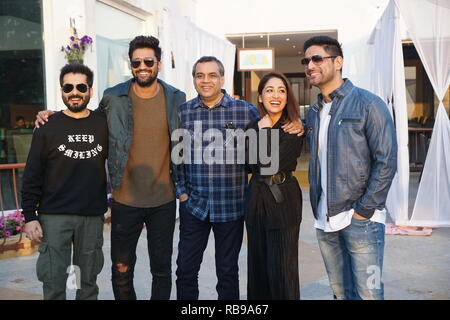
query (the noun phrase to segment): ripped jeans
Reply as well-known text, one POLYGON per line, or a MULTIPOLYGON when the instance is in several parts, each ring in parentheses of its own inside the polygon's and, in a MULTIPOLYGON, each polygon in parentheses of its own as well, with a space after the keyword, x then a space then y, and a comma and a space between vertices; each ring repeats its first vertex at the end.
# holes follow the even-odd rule
MULTIPOLYGON (((150 208, 137 208, 124 205, 117 202, 113 202, 111 213, 111 249, 112 271, 112 283, 115 300, 137 300, 133 282, 136 259, 136 251, 139 238, 145 223, 147 231, 147 237, 148 251, 150 259, 150 269, 152 276, 152 286, 151 299, 158 300, 168 300, 170 296, 172 284, 171 275, 171 264, 176 211, 176 203, 175 200, 158 207, 150 208)), ((149 279, 143 279, 139 281, 149 281, 149 279)), ((141 256, 140 259, 145 258, 141 256)))

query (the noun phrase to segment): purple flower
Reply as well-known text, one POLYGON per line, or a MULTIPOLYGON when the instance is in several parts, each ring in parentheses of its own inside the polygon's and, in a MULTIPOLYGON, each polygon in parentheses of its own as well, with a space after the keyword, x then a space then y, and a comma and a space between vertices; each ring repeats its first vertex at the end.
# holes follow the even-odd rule
POLYGON ((84 42, 88 43, 88 44, 92 43, 92 38, 86 35, 81 39, 85 41, 84 42))
POLYGON ((73 37, 72 35, 70 38, 71 41, 74 41, 75 39, 74 35, 73 37))
POLYGON ((75 44, 73 45, 74 49, 79 49, 79 45, 77 44, 75 44))
POLYGON ((6 237, 10 237, 11 236, 11 232, 7 231, 6 230, 5 235, 6 237))
POLYGON ((107 200, 107 204, 110 208, 111 207, 113 203, 113 199, 111 195, 108 195, 107 200))
POLYGON ((71 49, 69 45, 65 48, 69 51, 71 51, 71 49))
POLYGON ((22 229, 22 227, 20 226, 16 226, 15 230, 17 231, 21 231, 22 229))

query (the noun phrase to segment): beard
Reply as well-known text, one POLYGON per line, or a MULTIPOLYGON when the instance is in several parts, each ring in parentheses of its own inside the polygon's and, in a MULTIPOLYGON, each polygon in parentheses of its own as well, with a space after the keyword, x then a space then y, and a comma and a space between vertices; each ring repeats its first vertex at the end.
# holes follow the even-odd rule
POLYGON ((149 77, 143 80, 140 79, 135 72, 132 72, 135 82, 141 87, 148 87, 152 85, 155 81, 157 78, 158 74, 157 70, 154 75, 149 75, 149 77))
POLYGON ((73 96, 68 97, 64 97, 63 95, 63 101, 64 103, 71 112, 76 113, 82 112, 82 111, 86 109, 88 104, 90 100, 90 96, 87 96, 84 98, 80 96, 76 95, 73 96), (71 105, 69 100, 72 98, 77 98, 81 99, 81 103, 77 105, 71 105))

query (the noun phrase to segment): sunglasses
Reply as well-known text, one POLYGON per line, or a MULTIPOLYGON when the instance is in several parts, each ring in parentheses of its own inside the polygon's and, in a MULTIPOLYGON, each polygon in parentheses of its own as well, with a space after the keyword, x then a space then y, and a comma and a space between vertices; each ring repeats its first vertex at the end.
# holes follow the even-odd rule
POLYGON ((62 88, 63 90, 66 94, 72 92, 74 88, 75 87, 76 87, 77 91, 81 92, 82 93, 86 93, 88 89, 88 86, 85 84, 78 84, 75 86, 73 84, 64 84, 62 88))
POLYGON ((143 61, 145 65, 149 68, 153 67, 155 62, 153 59, 146 58, 144 59, 135 59, 131 61, 131 65, 133 68, 137 68, 141 65, 142 61, 143 61))
POLYGON ((305 58, 301 59, 301 64, 305 66, 308 66, 311 60, 314 64, 318 65, 322 64, 324 59, 331 58, 335 58, 338 56, 328 56, 324 57, 320 55, 314 55, 309 58, 305 58))

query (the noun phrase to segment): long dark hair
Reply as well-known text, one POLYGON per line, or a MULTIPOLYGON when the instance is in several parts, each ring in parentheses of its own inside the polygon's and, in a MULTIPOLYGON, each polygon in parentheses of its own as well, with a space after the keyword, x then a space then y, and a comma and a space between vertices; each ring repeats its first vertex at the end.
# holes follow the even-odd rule
MULTIPOLYGON (((293 121, 298 120, 299 116, 299 105, 293 93, 292 88, 288 79, 283 74, 276 72, 272 72, 263 76, 258 86, 258 92, 259 96, 262 96, 262 93, 265 86, 270 79, 275 78, 281 79, 286 88, 287 92, 287 103, 284 109, 281 116, 282 122, 293 121)), ((267 112, 262 102, 258 102, 258 109, 261 117, 266 116, 267 112)))

